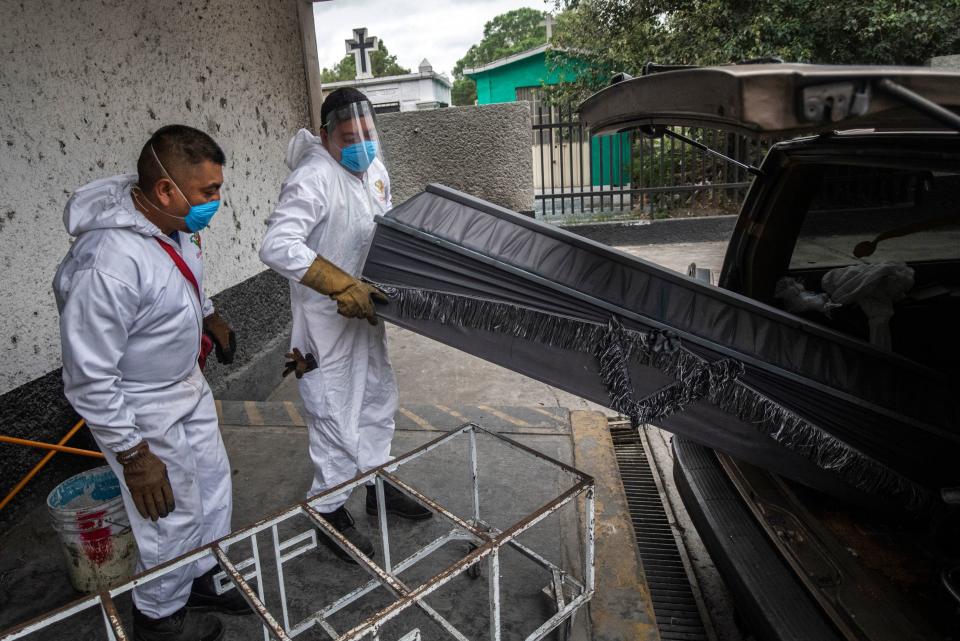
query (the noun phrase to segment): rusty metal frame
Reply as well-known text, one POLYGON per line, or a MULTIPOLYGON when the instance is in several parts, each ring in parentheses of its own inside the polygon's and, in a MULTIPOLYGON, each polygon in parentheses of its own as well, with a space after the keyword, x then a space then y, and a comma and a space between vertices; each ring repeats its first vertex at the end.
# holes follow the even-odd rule
MULTIPOLYGON (((570 626, 577 610, 592 598, 595 587, 595 487, 593 478, 563 463, 473 423, 467 423, 385 464, 204 546, 133 577, 130 581, 78 600, 0 633, 0 641, 19 640, 80 612, 99 607, 103 617, 107 640, 124 641, 130 637, 123 627, 113 599, 168 572, 204 558, 213 557, 222 571, 214 577, 218 592, 237 588, 260 620, 265 640, 288 641, 317 625, 336 641, 380 640, 382 627, 412 606, 418 608, 457 641, 469 641, 467 637, 425 602, 425 598, 458 576, 486 562, 490 597, 490 640, 501 640, 500 550, 508 546, 549 572, 552 580, 543 590, 555 601, 556 612, 527 637, 527 641, 539 640, 561 625, 570 626), (477 434, 482 434, 569 473, 575 480, 574 485, 510 527, 500 531, 480 518, 477 434), (317 546, 317 528, 328 536, 372 576, 370 581, 292 625, 288 613, 283 565, 317 546), (470 519, 463 518, 394 475, 394 470, 461 436, 469 436, 473 509, 470 519), (313 506, 332 496, 341 494, 371 481, 375 482, 383 557, 381 566, 366 556, 332 527, 313 506), (453 525, 452 530, 399 562, 392 562, 384 501, 384 481, 453 525), (577 505, 583 531, 582 582, 516 539, 558 510, 581 497, 577 505), (412 590, 397 575, 452 541, 468 541, 473 551, 412 590), (393 594, 394 601, 352 629, 339 634, 326 619, 381 586, 393 594), (256 535, 271 532, 280 596, 281 622, 265 605, 263 573, 256 535), (303 516, 316 527, 281 541, 278 526, 286 520, 303 516), (226 554, 232 544, 250 541, 252 557, 237 563, 226 554)), ((420 638, 415 629, 402 638, 420 638)))

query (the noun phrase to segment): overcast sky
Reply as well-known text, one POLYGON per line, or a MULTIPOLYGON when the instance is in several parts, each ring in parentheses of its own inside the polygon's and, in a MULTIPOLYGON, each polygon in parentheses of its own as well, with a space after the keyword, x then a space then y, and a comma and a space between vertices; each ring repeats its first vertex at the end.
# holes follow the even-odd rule
POLYGON ((421 0, 414 2, 399 2, 395 0, 330 0, 314 4, 320 67, 333 67, 345 54, 345 40, 352 38, 352 28, 366 27, 369 35, 381 38, 391 54, 396 55, 399 64, 415 72, 421 60, 427 58, 437 72, 444 72, 451 76, 456 61, 464 55, 471 45, 479 42, 482 38, 484 24, 499 14, 521 7, 530 7, 541 11, 554 10, 554 0, 421 0))

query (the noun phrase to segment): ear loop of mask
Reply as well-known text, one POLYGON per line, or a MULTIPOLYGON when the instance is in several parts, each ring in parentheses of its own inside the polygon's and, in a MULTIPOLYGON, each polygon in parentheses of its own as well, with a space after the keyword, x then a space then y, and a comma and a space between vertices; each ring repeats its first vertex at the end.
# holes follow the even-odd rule
POLYGON ((186 197, 174 179, 170 175, 167 171, 156 153, 154 148, 152 144, 150 144, 151 152, 161 170, 164 174, 166 178, 170 180, 174 185, 178 192, 184 200, 188 206, 188 207, 192 207, 192 205, 186 197))
MULTIPOLYGON (((173 183, 178 192, 190 208, 192 206, 179 187, 169 174, 160 160, 152 144, 149 147, 154 158, 165 177, 173 183)), ((151 207, 156 211, 168 217, 183 223, 186 218, 171 214, 158 206, 152 202, 137 184, 136 190, 151 207)), ((134 193, 134 198, 139 199, 134 193)))

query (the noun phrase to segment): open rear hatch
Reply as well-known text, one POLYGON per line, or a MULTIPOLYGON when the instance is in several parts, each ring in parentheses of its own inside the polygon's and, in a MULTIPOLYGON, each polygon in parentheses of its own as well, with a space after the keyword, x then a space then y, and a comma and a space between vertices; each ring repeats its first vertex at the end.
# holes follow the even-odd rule
POLYGON ((794 64, 763 64, 722 66, 679 70, 623 80, 593 95, 580 106, 580 119, 596 135, 640 127, 685 126, 724 129, 744 134, 783 137, 845 129, 870 128, 904 130, 925 130, 955 127, 960 118, 949 125, 949 117, 960 112, 960 73, 915 67, 834 66, 794 64), (917 97, 939 106, 941 110, 936 116, 930 104, 921 110, 917 97))

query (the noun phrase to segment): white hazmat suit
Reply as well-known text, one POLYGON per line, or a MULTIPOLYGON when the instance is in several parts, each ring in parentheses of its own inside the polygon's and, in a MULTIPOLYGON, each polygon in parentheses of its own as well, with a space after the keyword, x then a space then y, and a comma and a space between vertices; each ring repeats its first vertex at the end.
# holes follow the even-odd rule
MULTIPOLYGON (((65 395, 86 422, 112 470, 123 480, 123 469, 114 456, 144 440, 165 465, 177 507, 157 523, 140 516, 125 485, 121 483, 123 499, 140 553, 137 571, 148 569, 227 534, 231 527, 232 495, 230 467, 219 429, 214 399, 197 363, 203 318, 214 311, 209 299, 199 300, 195 290, 157 241, 170 244, 181 254, 202 289, 203 271, 200 235, 179 233, 176 241, 167 236, 137 211, 129 194, 138 177, 130 175, 97 180, 75 191, 63 212, 66 230, 77 239, 55 273, 54 288, 60 315, 65 395)), ((213 559, 204 559, 134 589, 134 602, 141 612, 154 620, 174 613, 185 605, 194 579, 215 566, 213 559)))
MULTIPOLYGON (((291 171, 281 189, 278 205, 267 222, 267 231, 259 254, 264 263, 290 280, 293 321, 291 346, 315 355, 318 368, 305 374, 299 381, 299 390, 308 416, 310 452, 315 471, 309 497, 389 460, 398 400, 397 386, 387 351, 384 323, 372 326, 365 320, 341 316, 333 299, 299 283, 318 254, 354 277, 359 277, 375 228, 374 217, 391 208, 389 177, 383 163, 377 158, 360 179, 341 166, 325 149, 320 139, 306 130, 300 130, 289 143, 286 161, 291 171)), ((346 494, 316 504, 320 512, 333 512, 347 501, 346 494)))

